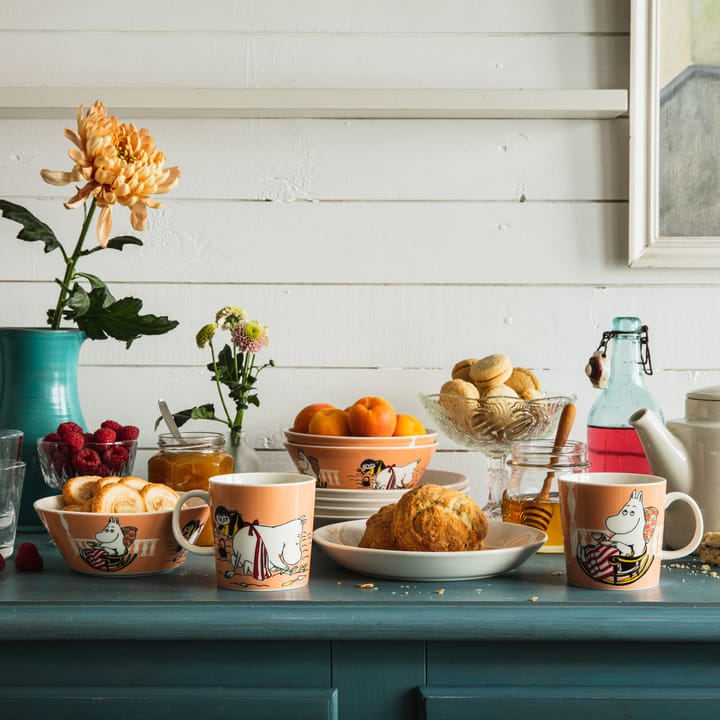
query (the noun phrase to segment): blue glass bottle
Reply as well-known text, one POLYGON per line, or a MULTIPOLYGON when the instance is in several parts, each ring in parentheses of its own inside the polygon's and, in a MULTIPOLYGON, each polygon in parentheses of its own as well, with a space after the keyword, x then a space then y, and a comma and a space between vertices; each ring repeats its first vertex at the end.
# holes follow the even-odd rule
POLYGON ((587 434, 588 456, 592 472, 626 472, 652 474, 650 466, 636 431, 628 422, 631 415, 640 408, 650 409, 662 419, 662 412, 645 384, 644 374, 652 375, 647 329, 637 317, 615 317, 612 322, 612 330, 603 334, 603 339, 596 355, 601 363, 608 345, 612 341, 610 370, 606 386, 590 409, 587 422, 587 434))

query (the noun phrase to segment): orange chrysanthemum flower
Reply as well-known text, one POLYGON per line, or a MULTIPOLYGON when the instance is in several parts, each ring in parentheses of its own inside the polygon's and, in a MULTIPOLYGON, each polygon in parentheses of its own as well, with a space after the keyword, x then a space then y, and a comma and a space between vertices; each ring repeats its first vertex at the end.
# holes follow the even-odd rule
POLYGON ((173 189, 179 181, 180 171, 177 167, 164 167, 165 155, 156 148, 154 141, 148 130, 143 128, 139 130, 132 124, 120 123, 115 115, 108 117, 103 103, 99 100, 83 115, 83 105, 79 106, 77 116, 77 132, 67 128, 63 134, 78 147, 69 149, 68 155, 76 163, 70 172, 42 170, 40 175, 47 182, 56 186, 86 181, 64 205, 69 209, 82 205, 91 195, 101 210, 97 226, 97 240, 102 247, 106 247, 112 226, 112 206, 116 203, 129 207, 132 227, 139 231, 146 230, 147 208, 158 208, 162 205, 151 196, 165 193, 173 189))

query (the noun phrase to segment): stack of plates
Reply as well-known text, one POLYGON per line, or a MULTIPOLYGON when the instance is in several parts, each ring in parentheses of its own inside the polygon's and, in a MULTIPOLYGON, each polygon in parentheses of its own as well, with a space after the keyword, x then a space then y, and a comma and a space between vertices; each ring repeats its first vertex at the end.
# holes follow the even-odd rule
MULTIPOLYGON (((375 513, 383 506, 397 501, 408 489, 388 490, 360 490, 316 488, 315 515, 315 528, 328 524, 345 520, 362 519, 367 518, 375 513)), ((435 484, 463 492, 467 492, 469 488, 469 482, 466 476, 460 473, 427 469, 418 484, 435 484)))

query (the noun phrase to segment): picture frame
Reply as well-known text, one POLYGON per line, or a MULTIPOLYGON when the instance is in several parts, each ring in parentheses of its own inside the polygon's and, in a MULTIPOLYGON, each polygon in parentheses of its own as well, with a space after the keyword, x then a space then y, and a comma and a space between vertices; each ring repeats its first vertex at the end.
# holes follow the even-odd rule
POLYGON ((703 36, 720 33, 720 0, 631 0, 631 10, 629 217, 629 267, 680 268, 720 268, 720 125, 713 126, 712 118, 720 119, 720 81, 720 60, 703 36))

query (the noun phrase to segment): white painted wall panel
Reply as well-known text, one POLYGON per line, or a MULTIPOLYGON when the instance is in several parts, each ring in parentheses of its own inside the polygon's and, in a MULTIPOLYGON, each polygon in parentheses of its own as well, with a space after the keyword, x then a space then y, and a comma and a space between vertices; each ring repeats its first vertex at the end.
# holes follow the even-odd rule
MULTIPOLYGON (((152 214, 142 247, 104 255, 86 268, 111 282, 116 294, 133 294, 145 300, 145 311, 180 319, 180 328, 164 337, 140 339, 128 352, 116 342, 86 343, 81 354, 81 395, 89 423, 114 415, 142 426, 140 469, 153 449, 157 398, 164 397, 176 408, 215 399, 193 334, 224 304, 240 304, 271 326, 270 356, 279 364, 260 379, 261 408, 250 411, 248 433, 271 467, 288 468, 281 435, 300 407, 312 401, 347 402, 363 394, 379 394, 425 419, 417 393, 436 391, 456 359, 506 351, 516 363, 534 368, 547 388, 577 394, 578 420, 573 436, 582 437, 585 416, 596 395, 582 369, 614 314, 638 314, 649 324, 656 375, 648 381, 669 417, 680 415, 687 390, 720 382, 720 343, 712 333, 719 278, 710 270, 631 270, 627 268, 627 119, 612 120, 143 120, 183 177, 161 211, 152 214)), ((5 0, 0 18, 0 85, 23 86, 375 87, 586 88, 627 87, 629 56, 629 4, 623 0, 393 1, 322 0, 309 6, 283 0, 197 3, 128 1, 122 12, 82 0, 60 6, 49 0, 5 0)), ((0 196, 28 205, 65 237, 76 237, 80 216, 61 208, 71 189, 54 188, 41 182, 39 169, 69 167, 62 130, 75 120, 0 120, 0 196)), ((40 325, 55 295, 56 258, 14 238, 17 227, 0 220, 0 325, 40 325)), ((444 439, 432 466, 481 475, 483 460, 444 439)), ((130 231, 125 211, 116 212, 115 232, 130 231)))

